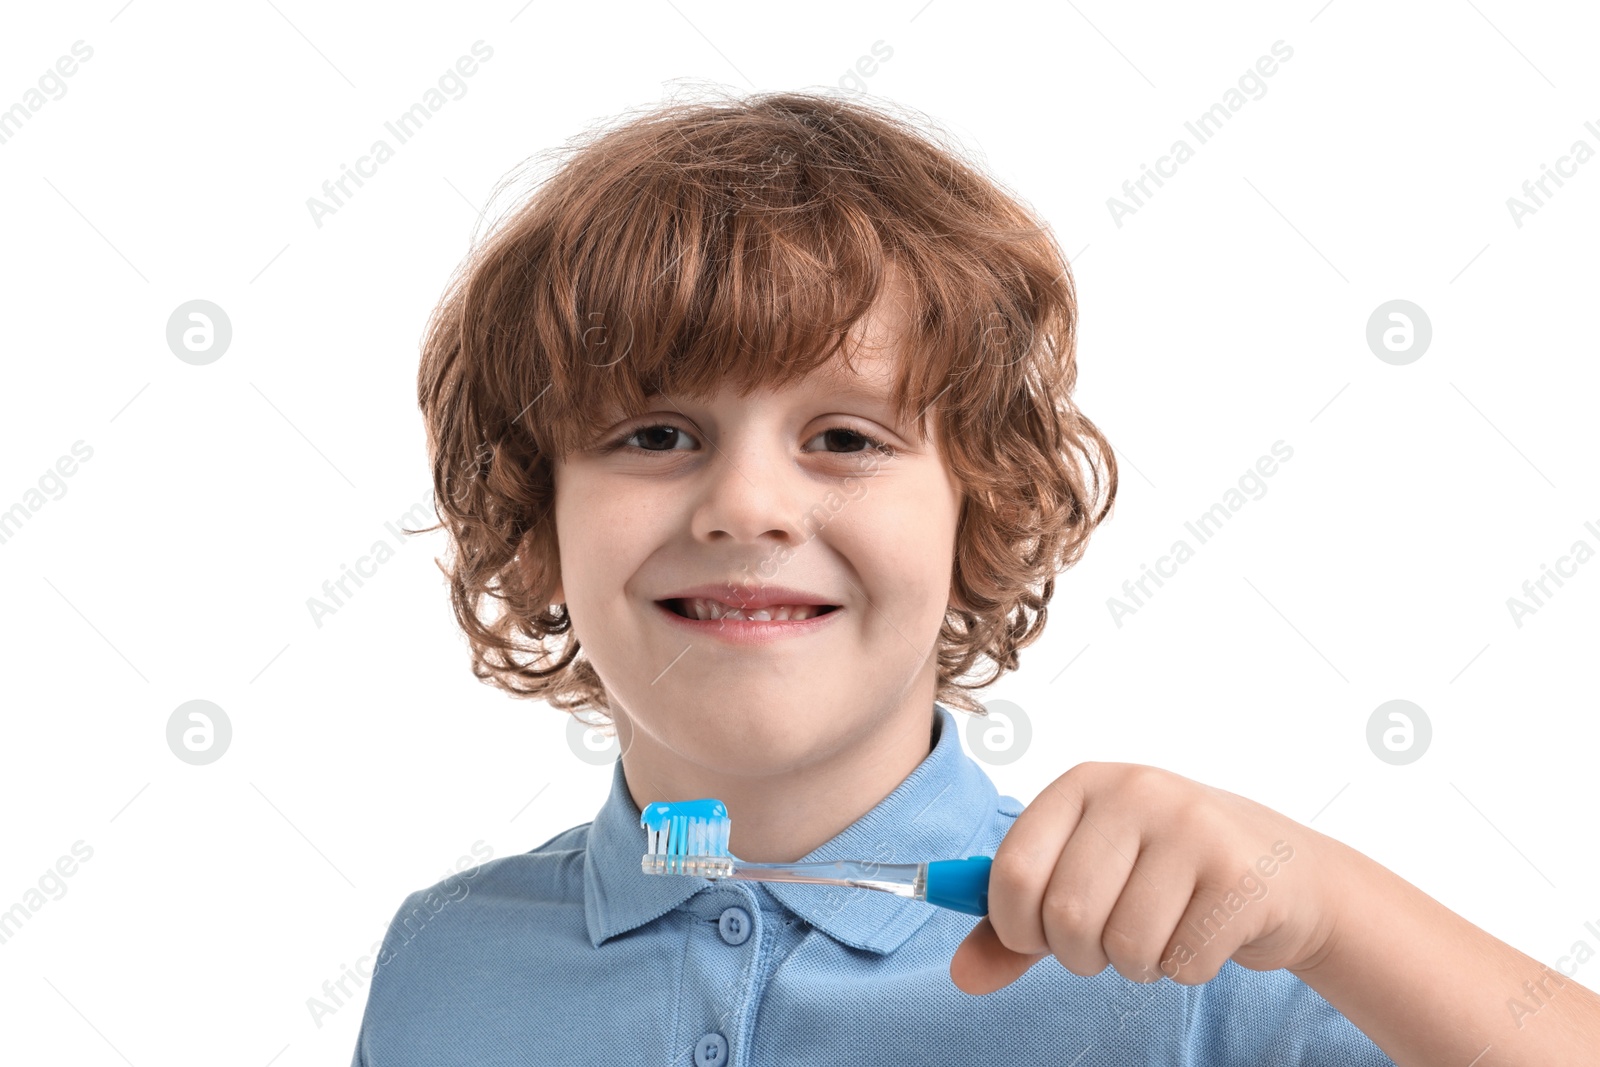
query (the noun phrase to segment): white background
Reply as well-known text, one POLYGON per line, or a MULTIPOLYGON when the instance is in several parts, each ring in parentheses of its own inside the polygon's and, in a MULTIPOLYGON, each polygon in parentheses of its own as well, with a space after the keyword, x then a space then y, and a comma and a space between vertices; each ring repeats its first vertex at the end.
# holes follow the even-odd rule
POLYGON ((4 346, 0 507, 29 510, 0 546, 5 712, 0 911, 17 904, 79 839, 94 853, 0 950, 1 1059, 86 1064, 347 1064, 366 991, 316 1023, 306 1002, 377 942, 406 892, 435 883, 474 847, 514 855, 594 816, 612 777, 568 748, 565 713, 512 699, 472 679, 437 566, 443 533, 412 537, 320 628, 306 604, 430 491, 414 382, 422 328, 501 178, 529 156, 688 83, 745 91, 834 87, 878 41, 893 54, 854 86, 925 112, 1049 221, 1073 262, 1081 303, 1079 403, 1115 444, 1123 468, 1117 509, 1055 591, 1045 635, 985 697, 1019 704, 1034 729, 1024 757, 990 771, 1001 790, 1025 801, 1083 759, 1148 762, 1252 798, 1359 848, 1492 933, 1552 966, 1600 915, 1600 862, 1592 846, 1597 744, 1594 662, 1600 562, 1589 562, 1518 628, 1506 602, 1580 539, 1600 549, 1595 433, 1594 249, 1600 161, 1588 162, 1518 227, 1506 203, 1581 138, 1600 150, 1595 16, 1578 5, 1476 3, 1164 5, 830 4, 634 3, 581 13, 542 1, 422 6, 111 2, 17 8, 0 35, 0 108, 12 107, 81 39, 94 53, 0 148, 4 346), (1294 458, 1136 614, 1115 623, 1106 604, 1281 439, 1294 458), (320 228, 305 205, 481 39, 494 57, 320 228), (172 310, 197 297, 220 304, 234 327, 230 349, 207 367, 177 360, 164 337, 172 310), (192 698, 221 705, 235 732, 224 758, 196 768, 168 751, 167 718, 192 698), (1368 316, 1391 299, 1415 301, 1432 321, 1431 348, 1404 367, 1378 360, 1365 342, 1368 316), (1367 748, 1368 716, 1396 697, 1422 706, 1435 734, 1421 760, 1392 767, 1367 748), (1185 130, 1281 39, 1294 54, 1206 144, 1185 130), (1196 155, 1118 227, 1106 202, 1183 136, 1196 155), (94 451, 35 512, 28 495, 80 439, 94 451))

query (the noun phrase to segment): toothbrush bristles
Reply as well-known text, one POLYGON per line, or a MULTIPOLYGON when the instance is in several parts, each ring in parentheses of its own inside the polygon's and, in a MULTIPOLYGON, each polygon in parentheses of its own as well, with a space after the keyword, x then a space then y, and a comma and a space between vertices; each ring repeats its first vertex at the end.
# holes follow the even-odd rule
POLYGON ((721 801, 705 800, 651 804, 644 813, 640 823, 647 831, 647 852, 641 865, 646 873, 688 874, 714 878, 728 876, 732 871, 732 858, 727 850, 732 824, 721 801))

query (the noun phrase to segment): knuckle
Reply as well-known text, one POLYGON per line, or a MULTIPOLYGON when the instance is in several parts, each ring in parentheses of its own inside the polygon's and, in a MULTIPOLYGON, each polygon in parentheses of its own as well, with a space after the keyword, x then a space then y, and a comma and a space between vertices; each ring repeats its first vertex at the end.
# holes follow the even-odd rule
POLYGON ((992 910, 988 918, 997 938, 1004 947, 1013 952, 1030 955, 1049 950, 1050 947, 1044 936, 1044 932, 1036 924, 1031 926, 1021 917, 996 915, 992 910))
POLYGON ((1146 966, 1153 966, 1156 953, 1151 951, 1149 941, 1140 932, 1108 924, 1102 935, 1102 944, 1109 958, 1119 964, 1119 970, 1125 965, 1132 965, 1135 971, 1146 966))
POLYGON ((1089 781, 1096 777, 1106 765, 1095 761, 1085 761, 1075 765, 1057 778, 1056 783, 1061 786, 1071 788, 1081 786, 1082 783, 1089 781))
POLYGON ((1216 823, 1203 804, 1184 803, 1171 812, 1168 818, 1168 826, 1172 832, 1180 838, 1192 840, 1207 833, 1215 828, 1216 823))
POLYGON ((1051 891, 1047 893, 1042 903, 1042 907, 1052 926, 1075 935, 1086 929, 1092 918, 1092 913, 1082 897, 1077 894, 1051 891))
POLYGON ((1158 795, 1170 789, 1172 782, 1169 773, 1157 767, 1139 764, 1124 764, 1123 777, 1127 787, 1141 795, 1158 795))
POLYGON ((1033 857, 1019 853, 1015 848, 1007 850, 1003 842, 992 862, 989 875, 991 899, 1005 900, 1023 895, 1031 884, 1036 883, 1039 864, 1033 857))

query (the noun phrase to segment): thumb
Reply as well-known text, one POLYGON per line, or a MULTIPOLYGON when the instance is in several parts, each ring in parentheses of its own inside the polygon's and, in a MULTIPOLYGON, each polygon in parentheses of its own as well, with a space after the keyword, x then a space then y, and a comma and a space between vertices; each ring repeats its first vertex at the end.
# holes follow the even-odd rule
POLYGON ((974 995, 984 995, 1009 985, 1024 974, 1035 963, 1051 953, 1022 954, 1007 948, 1000 940, 989 918, 985 915, 958 947, 950 966, 950 975, 955 985, 964 992, 974 995))

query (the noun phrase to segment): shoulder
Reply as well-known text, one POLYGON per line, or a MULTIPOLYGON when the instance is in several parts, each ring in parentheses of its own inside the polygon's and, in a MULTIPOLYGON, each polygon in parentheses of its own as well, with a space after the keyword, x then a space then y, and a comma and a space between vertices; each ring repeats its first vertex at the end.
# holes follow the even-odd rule
POLYGON ((557 901, 567 899, 573 892, 581 895, 584 862, 591 822, 564 830, 528 852, 491 859, 479 865, 449 876, 432 886, 417 892, 447 895, 455 882, 467 883, 471 893, 499 897, 512 896, 531 901, 557 901))
POLYGON ((407 894, 394 915, 378 953, 359 1035, 355 1065, 421 1063, 416 1052, 446 1040, 458 1056, 448 1062, 488 1062, 477 1051, 492 1038, 495 1021, 523 1016, 545 997, 565 965, 585 957, 589 950, 584 897, 584 875, 589 823, 566 830, 528 852, 494 858, 407 894))
POLYGON ((534 928, 550 932, 564 925, 582 925, 585 854, 591 822, 565 830, 528 852, 495 858, 450 875, 429 886, 412 891, 402 900, 390 923, 378 962, 380 971, 402 956, 419 963, 418 957, 472 953, 482 942, 505 936, 514 925, 523 934, 534 928))
POLYGON ((479 904, 510 899, 530 905, 559 904, 575 896, 581 901, 584 872, 584 855, 589 847, 589 829, 591 821, 558 833, 545 843, 513 856, 499 856, 448 876, 406 896, 399 913, 405 913, 406 906, 431 899, 435 901, 466 901, 475 897, 479 904))

